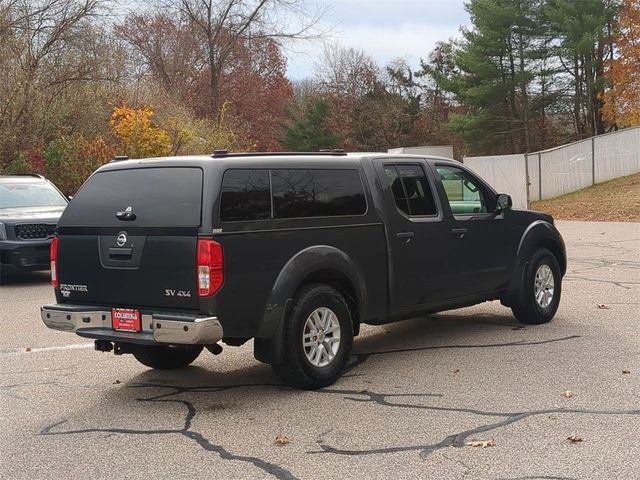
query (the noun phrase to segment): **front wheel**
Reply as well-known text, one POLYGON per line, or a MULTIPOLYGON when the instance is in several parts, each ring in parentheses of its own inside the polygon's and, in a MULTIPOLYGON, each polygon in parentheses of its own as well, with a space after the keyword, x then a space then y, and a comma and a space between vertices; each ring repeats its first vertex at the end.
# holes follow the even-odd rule
POLYGON ((289 386, 304 389, 318 389, 334 383, 342 372, 348 360, 353 338, 353 326, 351 316, 347 302, 339 292, 328 285, 316 284, 304 287, 295 297, 286 323, 284 362, 272 366, 274 371, 289 386))
POLYGON ((558 308, 560 300, 562 276, 558 262, 553 253, 546 249, 537 249, 525 269, 521 290, 517 296, 517 300, 511 308, 515 316, 520 322, 527 324, 541 324, 549 322, 554 316, 558 308))
POLYGON ((136 349, 132 352, 134 357, 145 366, 156 369, 175 369, 185 367, 191 364, 201 354, 203 346, 172 347, 164 346, 145 346, 136 349))

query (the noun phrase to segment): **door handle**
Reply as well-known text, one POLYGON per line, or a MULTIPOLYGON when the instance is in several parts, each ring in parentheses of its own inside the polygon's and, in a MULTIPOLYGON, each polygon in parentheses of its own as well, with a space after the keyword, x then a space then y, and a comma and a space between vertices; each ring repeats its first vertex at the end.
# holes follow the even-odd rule
POLYGON ((464 238, 465 234, 468 232, 467 228, 456 228, 451 230, 451 233, 459 237, 460 238, 464 238))
POLYGON ((395 235, 399 238, 404 239, 405 239, 406 243, 409 243, 414 236, 415 235, 414 232, 400 232, 395 235))
POLYGON ((132 258, 133 248, 109 248, 108 252, 109 254, 109 258, 113 260, 128 260, 132 258))

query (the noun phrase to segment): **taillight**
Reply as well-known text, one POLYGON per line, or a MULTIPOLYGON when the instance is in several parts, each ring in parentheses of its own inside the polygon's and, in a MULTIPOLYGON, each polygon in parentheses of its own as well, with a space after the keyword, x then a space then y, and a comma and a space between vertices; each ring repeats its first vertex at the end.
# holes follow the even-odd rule
POLYGON ((59 241, 58 237, 54 237, 50 246, 50 258, 51 278, 51 282, 54 289, 58 289, 59 285, 57 267, 58 249, 58 245, 59 241))
POLYGON ((197 265, 198 295, 201 297, 212 296, 221 288, 224 280, 223 262, 223 254, 222 245, 212 240, 199 239, 197 246, 197 265))

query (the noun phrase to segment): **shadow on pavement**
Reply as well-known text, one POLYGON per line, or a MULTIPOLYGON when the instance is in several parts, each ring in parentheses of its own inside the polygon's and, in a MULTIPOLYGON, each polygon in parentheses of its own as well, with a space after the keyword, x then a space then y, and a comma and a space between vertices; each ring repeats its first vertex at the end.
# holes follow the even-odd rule
MULTIPOLYGON (((553 333, 549 333, 549 339, 530 341, 532 336, 515 333, 529 329, 541 332, 545 327, 524 327, 508 314, 503 316, 489 315, 460 316, 455 314, 439 314, 369 329, 366 333, 355 339, 351 358, 343 377, 368 374, 375 376, 388 374, 395 377, 398 373, 393 365, 379 362, 358 370, 357 375, 354 370, 373 356, 390 355, 426 355, 429 350, 524 347, 573 339, 577 336, 552 337, 553 333), (514 335, 507 335, 506 331, 514 331, 514 335), (381 373, 380 369, 390 371, 381 373)), ((212 392, 245 387, 268 387, 259 390, 265 391, 271 387, 290 390, 282 385, 269 366, 257 362, 253 365, 237 369, 220 371, 215 370, 215 359, 205 350, 199 358, 209 355, 207 362, 212 367, 193 366, 176 370, 145 370, 122 385, 137 389, 156 388, 167 388, 174 391, 170 395, 208 391, 212 392)))

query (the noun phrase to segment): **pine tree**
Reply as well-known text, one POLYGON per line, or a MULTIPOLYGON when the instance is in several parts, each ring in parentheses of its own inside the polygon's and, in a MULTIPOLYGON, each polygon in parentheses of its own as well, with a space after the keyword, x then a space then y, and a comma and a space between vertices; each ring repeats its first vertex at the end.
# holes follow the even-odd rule
POLYGON ((320 97, 311 100, 307 106, 306 110, 302 116, 295 118, 291 112, 288 113, 291 122, 282 126, 284 136, 280 142, 284 148, 291 151, 310 152, 319 151, 317 150, 335 148, 340 141, 339 136, 328 128, 327 123, 329 115, 329 103, 324 99, 320 97))
POLYGON ((533 89, 532 84, 540 67, 539 61, 542 42, 539 22, 540 0, 471 0, 465 5, 473 24, 472 28, 463 30, 463 40, 456 45, 454 55, 456 70, 446 75, 434 75, 442 89, 453 93, 456 101, 471 108, 467 115, 451 115, 449 127, 458 135, 476 152, 524 152, 532 150, 536 142, 533 137, 535 121, 540 112, 534 110, 533 94, 539 95, 539 88, 533 89))
POLYGON ((620 8, 620 0, 546 0, 544 7, 544 18, 552 35, 557 39, 553 48, 562 68, 564 75, 569 77, 570 85, 573 90, 571 107, 574 121, 576 135, 581 138, 603 133, 605 130, 601 112, 602 106, 601 98, 606 85, 604 68, 606 59, 613 57, 613 25, 620 8))

